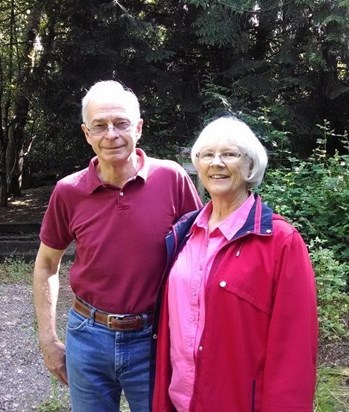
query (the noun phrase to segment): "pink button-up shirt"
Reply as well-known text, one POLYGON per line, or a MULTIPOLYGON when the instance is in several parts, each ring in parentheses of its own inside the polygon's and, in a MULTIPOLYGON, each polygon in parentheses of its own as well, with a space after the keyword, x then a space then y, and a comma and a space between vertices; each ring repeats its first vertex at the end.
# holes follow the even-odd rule
POLYGON ((178 412, 188 412, 192 394, 195 372, 195 358, 200 345, 200 341, 205 321, 205 287, 213 261, 218 250, 232 238, 245 223, 254 202, 252 193, 247 200, 215 229, 210 234, 208 228, 208 221, 212 211, 212 203, 210 202, 205 206, 196 219, 191 229, 191 235, 174 264, 169 277, 169 317, 171 344, 170 352, 173 371, 169 390, 169 394, 173 404, 178 412))

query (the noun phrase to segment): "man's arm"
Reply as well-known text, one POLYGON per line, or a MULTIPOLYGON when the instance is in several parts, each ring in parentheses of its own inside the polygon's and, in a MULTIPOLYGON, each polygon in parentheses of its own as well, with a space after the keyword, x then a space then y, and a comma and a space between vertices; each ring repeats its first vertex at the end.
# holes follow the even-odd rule
POLYGON ((60 382, 67 384, 67 377, 65 361, 65 346, 59 339, 56 332, 56 310, 59 288, 59 269, 60 263, 64 250, 53 249, 41 243, 35 262, 34 273, 34 283, 33 287, 34 299, 39 335, 39 341, 43 354, 46 366, 50 372, 54 374, 60 382))

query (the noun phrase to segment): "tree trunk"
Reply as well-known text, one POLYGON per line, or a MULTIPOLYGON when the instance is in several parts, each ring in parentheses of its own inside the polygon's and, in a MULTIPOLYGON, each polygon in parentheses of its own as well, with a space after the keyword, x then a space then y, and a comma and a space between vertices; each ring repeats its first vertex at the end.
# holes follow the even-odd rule
POLYGON ((23 150, 18 147, 18 142, 20 143, 22 139, 17 139, 16 143, 15 131, 15 127, 13 123, 8 129, 8 143, 6 151, 6 164, 7 184, 7 188, 8 194, 18 197, 22 196, 21 184, 22 176, 23 162, 17 150, 23 150))
POLYGON ((6 182, 6 147, 5 147, 1 145, 0 150, 1 148, 0 155, 0 207, 7 207, 8 203, 7 180, 6 182))
POLYGON ((16 96, 13 109, 14 118, 10 121, 9 134, 9 146, 7 152, 8 158, 6 159, 7 171, 10 174, 7 176, 8 188, 8 193, 18 197, 22 195, 21 181, 22 183, 24 132, 27 120, 30 102, 32 78, 33 76, 32 61, 30 56, 33 50, 36 35, 40 21, 41 11, 38 6, 33 9, 29 20, 22 53, 22 67, 17 76, 17 83, 16 96))

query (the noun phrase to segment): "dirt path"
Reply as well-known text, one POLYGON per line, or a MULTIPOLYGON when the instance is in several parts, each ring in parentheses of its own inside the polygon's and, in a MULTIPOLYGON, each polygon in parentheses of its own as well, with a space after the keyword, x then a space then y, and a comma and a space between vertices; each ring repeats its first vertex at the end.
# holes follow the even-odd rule
POLYGON ((8 207, 4 208, 0 208, 0 223, 21 222, 41 222, 43 216, 46 209, 53 186, 51 185, 28 189, 23 191, 23 197, 19 198, 10 198, 8 202, 8 207))
MULTIPOLYGON (((1 308, 0 315, 0 348, 1 356, 0 379, 0 411, 12 412, 41 411, 55 411, 64 412, 69 410, 69 400, 67 388, 53 381, 44 365, 38 345, 32 298, 31 284, 0 284, 0 295, 1 308)), ((69 308, 71 300, 71 291, 64 280, 61 286, 60 301, 57 317, 61 336, 65 326, 67 309, 69 308)))
MULTIPOLYGON (((0 317, 0 412, 27 412, 31 411, 46 412, 70 412, 68 388, 52 379, 44 364, 38 345, 38 340, 32 298, 31 275, 29 273, 27 279, 18 283, 0 283, 0 300, 1 304, 0 317)), ((73 297, 68 281, 69 262, 61 266, 60 285, 60 291, 57 309, 57 329, 59 337, 64 340, 67 316, 73 297)), ((121 412, 129 412, 127 401, 122 396, 121 403, 121 412)), ((4 266, 0 264, 0 273, 4 266)))

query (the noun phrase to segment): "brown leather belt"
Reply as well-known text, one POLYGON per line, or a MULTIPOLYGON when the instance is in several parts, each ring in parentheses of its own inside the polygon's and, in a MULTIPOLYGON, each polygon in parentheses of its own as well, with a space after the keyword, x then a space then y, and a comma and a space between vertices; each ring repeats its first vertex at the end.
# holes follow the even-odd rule
POLYGON ((110 314, 106 312, 97 310, 77 298, 75 298, 72 308, 78 313, 84 317, 89 318, 93 315, 95 321, 108 327, 113 330, 122 331, 140 331, 143 327, 151 324, 153 320, 153 314, 151 313, 125 315, 119 314, 110 314))

